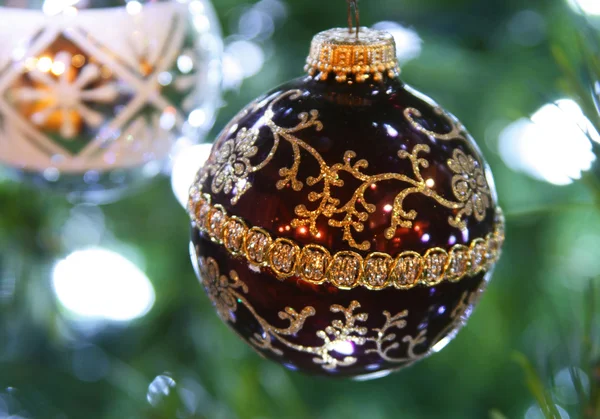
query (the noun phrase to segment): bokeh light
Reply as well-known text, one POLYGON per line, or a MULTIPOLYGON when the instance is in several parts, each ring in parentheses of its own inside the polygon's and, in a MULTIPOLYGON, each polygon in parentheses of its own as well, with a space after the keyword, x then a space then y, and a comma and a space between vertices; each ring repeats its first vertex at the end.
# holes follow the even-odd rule
POLYGON ((577 404, 579 400, 578 389, 578 385, 581 385, 581 389, 584 393, 589 394, 590 388, 590 382, 586 373, 579 368, 575 367, 571 368, 564 368, 557 373, 554 378, 555 396, 558 402, 568 405, 572 405, 577 404))
POLYGON ((568 0, 571 7, 577 12, 592 15, 600 15, 600 1, 596 0, 568 0))
POLYGON ((239 85, 244 78, 248 78, 257 74, 263 67, 265 59, 265 55, 261 46, 256 43, 249 41, 242 40, 233 42, 226 46, 223 60, 223 67, 224 87, 230 89, 239 85))
POLYGON ((148 388, 146 397, 148 402, 153 406, 157 406, 164 398, 170 394, 172 390, 176 387, 176 383, 174 379, 167 375, 159 375, 151 382, 148 388))
POLYGON ((61 13, 65 11, 78 4, 80 0, 45 0, 43 4, 42 9, 45 14, 49 16, 53 16, 61 13))
POLYGON ((510 39, 517 44, 524 46, 534 46, 540 44, 544 39, 546 35, 546 22, 544 17, 536 11, 532 10, 522 10, 514 15, 507 24, 507 28, 510 39))
POLYGON ((287 17, 288 13, 286 4, 279 0, 262 0, 251 6, 244 5, 231 12, 234 17, 230 25, 233 33, 226 39, 223 60, 223 89, 228 90, 239 89, 244 79, 257 75, 261 70, 269 56, 270 42, 277 27, 279 27, 287 17))
POLYGON ((133 0, 128 2, 127 1, 126 10, 130 15, 136 15, 140 13, 142 9, 142 4, 136 0, 133 0))
POLYGON ((524 172, 535 178, 557 185, 569 185, 573 180, 581 178, 582 172, 589 170, 596 158, 592 150, 591 141, 600 142, 600 136, 586 117, 577 103, 569 99, 562 99, 553 103, 545 105, 532 115, 531 119, 521 119, 511 124, 502 131, 499 140, 499 151, 505 163, 514 170, 524 172))
POLYGON ((105 378, 109 373, 111 365, 107 354, 99 347, 92 345, 82 344, 84 345, 79 345, 72 351, 71 360, 72 372, 78 379, 84 382, 97 382, 105 378))
POLYGON ((61 242, 65 249, 70 250, 76 250, 80 248, 95 246, 99 245, 102 239, 107 233, 105 223, 105 217, 100 207, 92 204, 78 204, 71 209, 69 213, 69 217, 61 227, 60 236, 61 242))
MULTIPOLYGON (((548 418, 548 417, 541 408, 537 405, 532 405, 526 412, 524 418, 527 419, 544 419, 548 418)), ((556 405, 556 410, 560 416, 554 419, 570 419, 570 416, 567 411, 560 406, 556 405)))
POLYGON ((200 144, 186 149, 177 155, 174 160, 171 178, 171 184, 173 192, 179 203, 185 208, 187 207, 188 198, 190 186, 193 182, 198 171, 206 161, 210 155, 212 144, 200 144))
POLYGON ((396 43, 397 51, 397 58, 402 64, 416 58, 421 54, 422 46, 422 41, 417 32, 402 25, 396 22, 390 21, 381 21, 372 26, 375 29, 388 31, 393 36, 396 43))
POLYGON ((73 252, 55 265, 52 275, 52 283, 58 301, 79 320, 118 321, 118 322, 129 321, 144 316, 152 307, 155 301, 155 293, 152 285, 147 277, 137 266, 121 255, 111 250, 100 248, 90 248, 73 252))

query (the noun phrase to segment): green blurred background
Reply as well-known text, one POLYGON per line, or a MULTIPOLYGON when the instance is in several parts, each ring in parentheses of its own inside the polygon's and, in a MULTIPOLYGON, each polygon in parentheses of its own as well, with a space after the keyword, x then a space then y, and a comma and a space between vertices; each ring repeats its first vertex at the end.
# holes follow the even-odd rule
MULTIPOLYGON (((599 181, 594 169, 583 174, 582 179, 562 186, 528 176, 526 160, 537 161, 559 172, 575 146, 560 117, 544 119, 546 132, 557 134, 555 140, 515 143, 521 133, 505 129, 544 105, 573 94, 575 82, 591 99, 594 79, 580 78, 587 43, 577 41, 579 33, 595 32, 593 15, 588 24, 561 0, 361 0, 362 23, 397 22, 415 32, 402 32, 413 59, 403 64, 402 80, 432 97, 462 120, 480 145, 493 170, 500 200, 508 221, 506 247, 490 287, 468 325, 444 351, 408 369, 374 381, 358 382, 314 378, 285 370, 260 358, 220 322, 194 275, 188 256, 189 219, 173 195, 170 180, 165 178, 117 203, 100 207, 70 203, 61 197, 1 178, 0 183, 0 418, 369 418, 544 418, 531 388, 546 388, 541 398, 553 405, 546 417, 581 417, 600 374, 596 371, 599 353, 587 328, 599 311, 591 307, 592 280, 600 275, 600 215, 598 211, 599 181), (131 322, 83 321, 60 305, 52 286, 53 266, 73 251, 92 246, 113 250, 136 264, 150 280, 155 293, 155 303, 145 316, 131 322), (561 47, 573 72, 568 80, 555 52, 561 47), (519 151, 515 144, 531 144, 519 151)), ((276 85, 301 74, 311 38, 318 31, 345 24, 345 1, 297 0, 276 1, 218 0, 214 6, 221 21, 229 57, 224 64, 227 74, 223 107, 210 140, 243 105, 276 85), (236 72, 235 51, 253 63, 245 79, 236 72)), ((129 298, 127 290, 114 282, 106 297, 129 298)), ((581 5, 600 14, 598 0, 581 0, 581 5)), ((599 127, 597 112, 586 116, 599 127)))

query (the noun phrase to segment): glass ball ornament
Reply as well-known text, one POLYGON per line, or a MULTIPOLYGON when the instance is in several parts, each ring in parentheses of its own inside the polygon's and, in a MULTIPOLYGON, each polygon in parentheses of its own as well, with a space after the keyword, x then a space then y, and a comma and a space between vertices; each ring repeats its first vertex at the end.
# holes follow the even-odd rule
POLYGON ((286 83, 250 104, 231 121, 219 136, 190 193, 189 210, 192 221, 191 256, 198 275, 219 316, 261 354, 291 369, 316 374, 362 378, 377 377, 411 364, 444 347, 467 320, 486 285, 499 256, 504 237, 504 225, 491 173, 476 144, 457 119, 400 80, 393 37, 388 33, 362 28, 358 39, 346 29, 334 29, 315 36, 306 68, 308 75, 286 83))
POLYGON ((213 125, 219 99, 222 40, 218 21, 209 0, 75 0, 71 1, 57 0, 31 1, 9 0, 0 9, 0 120, 0 164, 14 177, 86 200, 99 201, 112 200, 129 188, 168 170, 170 154, 182 145, 199 141, 213 125))

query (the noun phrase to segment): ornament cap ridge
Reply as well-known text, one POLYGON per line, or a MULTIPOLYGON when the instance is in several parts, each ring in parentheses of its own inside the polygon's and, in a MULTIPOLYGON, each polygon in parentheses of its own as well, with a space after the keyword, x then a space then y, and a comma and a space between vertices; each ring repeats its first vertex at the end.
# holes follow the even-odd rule
POLYGON ((363 82, 372 77, 374 81, 382 81, 384 77, 392 78, 398 76, 400 72, 396 55, 396 46, 393 36, 387 32, 361 27, 357 38, 355 31, 350 31, 346 28, 336 28, 321 32, 313 38, 305 70, 317 80, 327 80, 332 73, 338 82, 349 82, 353 80, 363 82))

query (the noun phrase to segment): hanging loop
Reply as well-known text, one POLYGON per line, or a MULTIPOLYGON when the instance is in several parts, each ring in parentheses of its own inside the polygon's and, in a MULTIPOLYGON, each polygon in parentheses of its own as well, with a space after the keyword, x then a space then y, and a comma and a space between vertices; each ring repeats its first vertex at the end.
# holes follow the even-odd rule
POLYGON ((360 28, 360 15, 359 11, 358 0, 346 0, 348 7, 348 22, 349 32, 351 33, 354 27, 353 22, 352 9, 354 9, 354 19, 356 23, 356 37, 358 40, 360 28))

